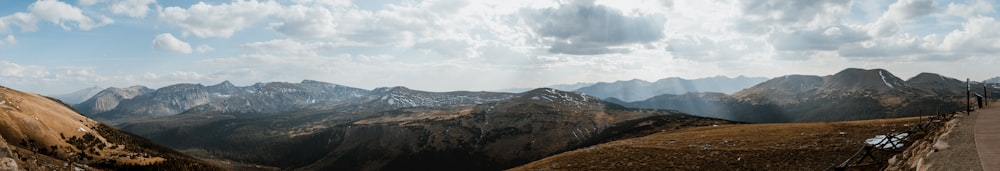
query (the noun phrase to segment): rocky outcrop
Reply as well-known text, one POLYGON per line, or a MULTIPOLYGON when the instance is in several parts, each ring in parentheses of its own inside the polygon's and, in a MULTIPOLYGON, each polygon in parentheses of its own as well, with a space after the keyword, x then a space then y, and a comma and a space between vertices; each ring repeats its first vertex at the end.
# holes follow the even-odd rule
POLYGON ((112 87, 104 90, 84 101, 78 104, 73 105, 73 108, 85 115, 89 116, 91 115, 109 111, 117 107, 121 101, 134 98, 134 97, 154 91, 144 86, 132 86, 127 88, 118 88, 112 87))
POLYGON ((937 126, 932 129, 926 131, 926 135, 922 138, 914 141, 906 150, 901 153, 894 156, 888 160, 888 167, 884 170, 889 170, 893 171, 898 170, 928 170, 932 165, 927 162, 927 158, 939 151, 948 149, 951 146, 944 140, 948 138, 952 131, 958 124, 961 119, 962 115, 955 115, 957 117, 947 121, 941 121, 944 123, 937 126))
POLYGON ((23 170, 18 167, 18 166, 15 159, 13 158, 15 157, 11 151, 10 152, 10 148, 6 143, 6 139, 5 141, 1 135, 0 137, 0 171, 8 171, 23 170))

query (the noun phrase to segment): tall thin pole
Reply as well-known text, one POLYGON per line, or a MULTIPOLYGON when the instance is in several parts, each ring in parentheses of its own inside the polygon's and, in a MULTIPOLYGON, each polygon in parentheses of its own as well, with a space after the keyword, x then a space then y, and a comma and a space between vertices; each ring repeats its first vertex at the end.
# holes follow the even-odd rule
POLYGON ((972 109, 971 102, 971 87, 970 80, 971 79, 967 78, 967 110, 967 114, 971 114, 972 109))
POLYGON ((987 84, 984 80, 983 85, 983 100, 984 106, 988 106, 988 100, 989 102, 988 95, 989 97, 987 89, 987 84))

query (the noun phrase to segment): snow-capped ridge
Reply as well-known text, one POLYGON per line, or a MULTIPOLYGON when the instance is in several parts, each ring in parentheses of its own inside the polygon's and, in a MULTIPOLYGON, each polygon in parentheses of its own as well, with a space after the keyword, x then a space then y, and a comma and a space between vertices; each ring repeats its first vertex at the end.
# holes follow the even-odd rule
POLYGON ((229 81, 227 80, 224 81, 219 83, 215 85, 211 85, 214 87, 237 87, 229 81))
POLYGON ((380 87, 373 90, 368 98, 374 100, 369 104, 377 108, 379 107, 387 109, 414 107, 433 107, 455 105, 463 105, 480 104, 505 100, 514 96, 509 93, 479 92, 458 91, 452 92, 430 92, 415 90, 400 86, 393 87, 380 87))
POLYGON ((410 91, 412 90, 408 88, 403 86, 394 86, 392 87, 379 87, 372 90, 374 92, 399 92, 410 91))
POLYGON ((301 81, 300 84, 309 85, 337 85, 337 84, 326 82, 314 80, 305 79, 301 81))
POLYGON ((579 93, 562 91, 550 88, 539 88, 520 94, 520 98, 529 100, 533 101, 537 101, 549 103, 556 103, 566 105, 571 105, 580 107, 581 105, 585 105, 589 103, 598 103, 602 101, 595 97, 589 96, 579 93))

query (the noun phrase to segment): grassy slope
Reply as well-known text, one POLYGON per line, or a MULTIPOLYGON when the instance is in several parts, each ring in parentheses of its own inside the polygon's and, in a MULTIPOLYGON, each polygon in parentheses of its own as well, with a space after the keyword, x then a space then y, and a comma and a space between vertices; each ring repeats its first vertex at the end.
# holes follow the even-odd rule
POLYGON ((859 149, 867 138, 880 134, 902 131, 920 119, 916 117, 906 118, 824 123, 756 124, 712 126, 691 128, 672 132, 659 133, 643 137, 621 140, 563 153, 545 158, 511 170, 700 170, 821 170, 847 159, 859 149))
POLYGON ((120 131, 82 116, 68 106, 56 100, 35 94, 22 92, 0 86, 0 133, 16 155, 22 169, 35 170, 63 170, 70 165, 77 165, 83 168, 91 168, 115 170, 218 170, 219 168, 159 145, 140 137, 120 131))

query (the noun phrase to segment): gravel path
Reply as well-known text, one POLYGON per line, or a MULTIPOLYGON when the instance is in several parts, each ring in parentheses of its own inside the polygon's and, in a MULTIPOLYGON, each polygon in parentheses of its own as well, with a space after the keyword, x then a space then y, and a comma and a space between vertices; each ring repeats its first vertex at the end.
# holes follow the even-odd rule
POLYGON ((978 150, 978 158, 983 159, 982 168, 987 171, 996 171, 1000 170, 1000 107, 994 106, 992 107, 988 107, 974 113, 974 115, 979 115, 976 123, 975 134, 975 139, 978 150))
POLYGON ((982 170, 979 157, 977 154, 977 147, 975 141, 974 131, 977 119, 981 112, 978 112, 971 115, 961 114, 955 115, 958 123, 953 129, 933 146, 937 147, 941 147, 937 152, 933 153, 926 158, 926 163, 930 165, 929 170, 953 170, 957 171, 976 170, 982 170))

